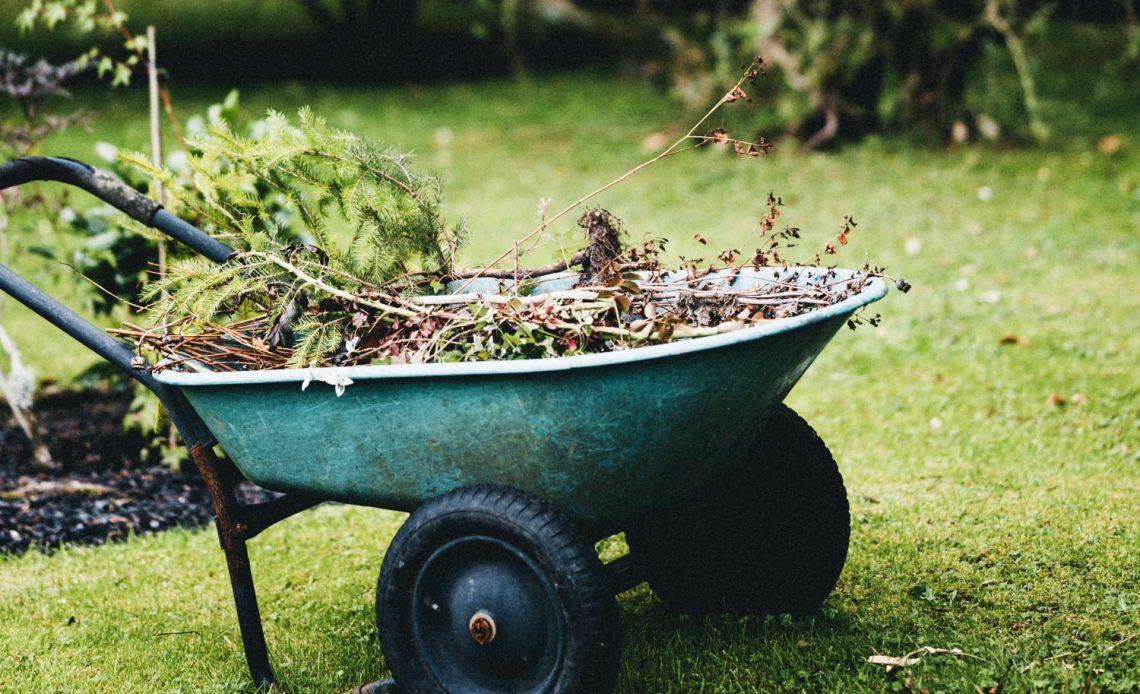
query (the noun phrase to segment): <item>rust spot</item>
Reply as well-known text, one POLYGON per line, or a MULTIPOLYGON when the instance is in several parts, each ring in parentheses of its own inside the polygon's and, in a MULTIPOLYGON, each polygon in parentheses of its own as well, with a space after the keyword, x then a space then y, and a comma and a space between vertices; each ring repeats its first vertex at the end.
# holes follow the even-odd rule
POLYGON ((482 611, 478 611, 472 616, 469 622, 469 632, 474 641, 480 646, 484 646, 492 642, 496 635, 496 625, 491 615, 482 611))

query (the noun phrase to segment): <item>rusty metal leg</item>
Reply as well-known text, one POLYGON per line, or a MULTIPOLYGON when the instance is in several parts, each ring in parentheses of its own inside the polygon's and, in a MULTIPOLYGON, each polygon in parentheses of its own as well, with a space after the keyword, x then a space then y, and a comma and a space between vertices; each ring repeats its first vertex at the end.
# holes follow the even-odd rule
POLYGON ((222 548, 225 554, 248 669, 256 686, 275 688, 276 682, 269 660, 245 539, 241 535, 239 506, 234 493, 235 480, 223 471, 211 448, 195 445, 190 448, 191 457, 209 490, 215 506, 217 528, 222 548))

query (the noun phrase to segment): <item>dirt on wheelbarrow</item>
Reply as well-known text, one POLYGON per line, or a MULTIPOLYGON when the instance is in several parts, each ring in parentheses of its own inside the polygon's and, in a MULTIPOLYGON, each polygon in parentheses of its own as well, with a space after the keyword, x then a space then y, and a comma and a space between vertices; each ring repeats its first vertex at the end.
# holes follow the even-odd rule
MULTIPOLYGON (((47 472, 34 469, 31 445, 2 401, 0 440, 0 553, 14 554, 36 549, 49 552, 65 544, 98 545, 136 535, 156 533, 174 527, 199 527, 213 520, 213 506, 204 484, 188 460, 179 473, 161 464, 161 451, 156 442, 136 430, 125 431, 122 424, 132 398, 131 390, 90 389, 59 391, 41 395, 34 404, 44 438, 57 467, 47 472)), ((241 490, 244 502, 266 500, 272 494, 246 483, 241 490)))

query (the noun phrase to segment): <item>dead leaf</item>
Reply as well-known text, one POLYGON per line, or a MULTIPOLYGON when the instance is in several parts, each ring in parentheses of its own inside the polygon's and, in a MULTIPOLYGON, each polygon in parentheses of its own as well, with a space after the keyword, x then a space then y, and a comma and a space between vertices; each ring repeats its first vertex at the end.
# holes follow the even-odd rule
POLYGON ((1057 392, 1052 392, 1047 398, 1047 404, 1051 406, 1062 406, 1066 403, 1064 396, 1057 392))
POLYGON ((701 235, 698 233, 693 236, 696 241, 703 245, 707 245, 707 240, 701 235))
POLYGON ((1109 134, 1100 138, 1097 143, 1097 149, 1104 154, 1112 155, 1119 151, 1122 141, 1118 135, 1114 134, 1109 134))
POLYGON ((1023 336, 1015 334, 1008 334, 1003 336, 999 340, 999 344, 1006 345, 1024 347, 1029 346, 1029 340, 1023 336))

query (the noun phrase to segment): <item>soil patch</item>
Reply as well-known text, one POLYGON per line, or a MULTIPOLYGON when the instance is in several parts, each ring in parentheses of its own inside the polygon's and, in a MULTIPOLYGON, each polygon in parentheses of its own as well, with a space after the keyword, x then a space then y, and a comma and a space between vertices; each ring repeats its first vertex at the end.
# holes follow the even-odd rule
MULTIPOLYGON (((48 472, 34 470, 31 446, 2 403, 5 424, 0 429, 0 553, 17 554, 33 548, 50 551, 64 544, 98 545, 135 535, 155 533, 173 527, 198 527, 213 519, 213 507, 206 486, 188 461, 183 472, 175 472, 159 464, 160 451, 138 431, 125 431, 121 425, 133 394, 128 390, 95 389, 49 393, 38 398, 35 409, 42 426, 44 438, 59 468, 48 472)), ((240 492, 247 502, 265 500, 273 494, 246 482, 240 492)))

